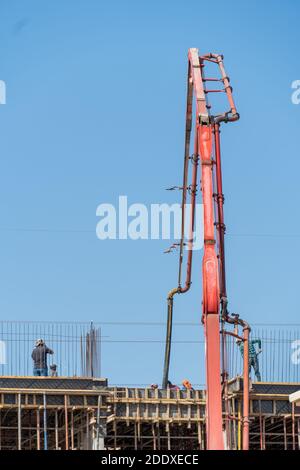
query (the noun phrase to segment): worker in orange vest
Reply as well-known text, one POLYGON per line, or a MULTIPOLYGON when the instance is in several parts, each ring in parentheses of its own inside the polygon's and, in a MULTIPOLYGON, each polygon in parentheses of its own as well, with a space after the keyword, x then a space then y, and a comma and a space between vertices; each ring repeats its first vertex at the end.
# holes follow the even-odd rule
POLYGON ((193 390, 193 388, 190 382, 188 381, 190 380, 184 379, 182 382, 182 384, 184 388, 184 389, 189 390, 193 390))

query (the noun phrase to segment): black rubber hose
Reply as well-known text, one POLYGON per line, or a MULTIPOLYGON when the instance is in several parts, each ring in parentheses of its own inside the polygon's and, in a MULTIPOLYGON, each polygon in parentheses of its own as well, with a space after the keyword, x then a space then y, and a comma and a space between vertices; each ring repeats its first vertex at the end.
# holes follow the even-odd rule
POLYGON ((166 338, 165 351, 164 368, 163 373, 162 388, 165 389, 167 388, 169 377, 170 355, 171 349, 172 331, 173 309, 173 295, 172 297, 168 297, 168 306, 167 325, 166 338))

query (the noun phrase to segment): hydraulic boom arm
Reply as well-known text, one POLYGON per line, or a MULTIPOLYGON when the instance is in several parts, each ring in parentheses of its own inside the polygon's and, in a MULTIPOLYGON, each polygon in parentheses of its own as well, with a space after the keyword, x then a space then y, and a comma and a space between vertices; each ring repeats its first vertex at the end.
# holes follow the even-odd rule
POLYGON ((189 188, 191 192, 191 222, 188 244, 187 274, 185 286, 181 287, 181 276, 183 257, 183 231, 180 245, 179 268, 179 279, 178 286, 170 291, 168 298, 168 322, 164 371, 163 386, 167 385, 170 355, 173 308, 173 295, 186 292, 191 284, 191 271, 193 252, 193 239, 195 208, 195 200, 197 185, 197 168, 199 160, 201 169, 201 186, 204 215, 204 251, 202 263, 203 301, 202 320, 204 325, 206 352, 206 382, 207 388, 206 411, 207 449, 224 449, 222 414, 221 368, 220 337, 220 305, 226 314, 227 298, 225 272, 225 260, 224 237, 225 229, 223 213, 223 203, 220 143, 220 123, 235 121, 239 119, 232 96, 232 90, 223 65, 223 56, 216 54, 209 54, 201 56, 196 48, 190 48, 188 54, 188 80, 185 149, 183 190, 182 203, 182 224, 184 230, 186 193, 189 188), (226 92, 229 104, 229 110, 223 114, 213 115, 207 99, 208 93, 226 92), (205 78, 204 69, 207 62, 216 63, 220 72, 220 78, 205 78), (188 188, 187 181, 189 160, 193 165, 192 185, 188 188), (206 85, 211 82, 220 82, 224 87, 216 90, 207 89, 206 85), (190 158, 190 141, 192 126, 192 121, 194 130, 194 149, 193 154, 190 158), (195 113, 194 119, 192 107, 194 97, 195 113))

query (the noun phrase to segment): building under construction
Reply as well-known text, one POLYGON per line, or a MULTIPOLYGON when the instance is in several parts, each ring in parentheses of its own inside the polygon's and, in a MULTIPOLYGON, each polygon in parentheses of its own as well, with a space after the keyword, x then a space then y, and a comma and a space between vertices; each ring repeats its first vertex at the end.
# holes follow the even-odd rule
MULTIPOLYGON (((206 429, 206 393, 204 388, 194 389, 139 387, 111 387, 107 379, 100 378, 101 364, 101 345, 100 324, 68 323, 2 322, 0 326, 3 343, 6 347, 0 380, 0 450, 36 450, 53 449, 60 450, 103 449, 112 450, 116 449, 171 450, 203 450, 207 448, 206 429), (58 369, 58 377, 33 377, 31 369, 30 351, 35 337, 43 337, 55 350, 58 361, 62 361, 58 369)), ((263 351, 260 361, 260 369, 265 382, 250 382, 249 409, 249 449, 300 449, 300 408, 297 404, 299 399, 293 397, 300 389, 300 365, 295 363, 290 371, 287 365, 290 358, 290 350, 296 334, 258 330, 255 334, 261 338, 263 351), (279 364, 283 364, 282 370, 275 368, 269 358, 274 356, 279 364)), ((239 374, 242 370, 242 360, 233 338, 227 338, 226 350, 230 377, 223 384, 223 431, 225 447, 229 449, 242 449, 244 416, 243 417, 244 383, 239 374)))
MULTIPOLYGON (((81 450, 85 449, 96 450, 200 450, 206 449, 206 398, 204 390, 166 390, 146 388, 109 388, 105 379, 64 377, 59 378, 4 377, 0 378, 0 450, 81 450)), ((293 450, 300 449, 300 407, 288 399, 292 394, 300 390, 300 384, 274 383, 263 382, 253 384, 250 392, 249 429, 249 449, 274 450, 278 449, 293 450)), ((228 422, 227 448, 234 450, 242 450, 243 400, 243 380, 238 378, 229 384, 229 414, 223 413, 223 420, 228 422)))

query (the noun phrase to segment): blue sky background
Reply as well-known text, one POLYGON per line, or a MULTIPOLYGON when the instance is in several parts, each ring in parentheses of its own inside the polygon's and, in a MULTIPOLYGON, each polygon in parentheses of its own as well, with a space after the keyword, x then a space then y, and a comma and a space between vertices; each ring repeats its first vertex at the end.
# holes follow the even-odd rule
MULTIPOLYGON (((226 204, 228 289, 231 309, 239 312, 252 323, 299 323, 299 242, 300 236, 299 147, 300 107, 291 103, 291 82, 299 78, 299 2, 295 1, 182 1, 72 1, 2 0, 0 6, 0 78, 7 84, 7 104, 0 107, 0 310, 2 319, 119 322, 153 322, 157 325, 103 325, 103 373, 111 382, 144 384, 161 381, 165 330, 162 324, 166 318, 166 294, 177 281, 177 256, 162 254, 168 243, 163 241, 99 241, 95 234, 97 205, 103 202, 117 203, 119 193, 128 195, 129 203, 179 202, 180 193, 167 193, 163 188, 181 183, 185 113, 187 49, 198 46, 201 52, 222 52, 242 120, 223 127, 222 142, 224 189, 226 204), (144 342, 117 342, 130 340, 148 340, 144 342)), ((174 335, 174 344, 170 377, 179 383, 186 376, 194 383, 203 383, 203 345, 188 341, 202 341, 202 327, 177 324, 174 335)), ((192 292, 175 300, 175 322, 198 323, 201 315, 201 253, 195 253, 192 292)))

